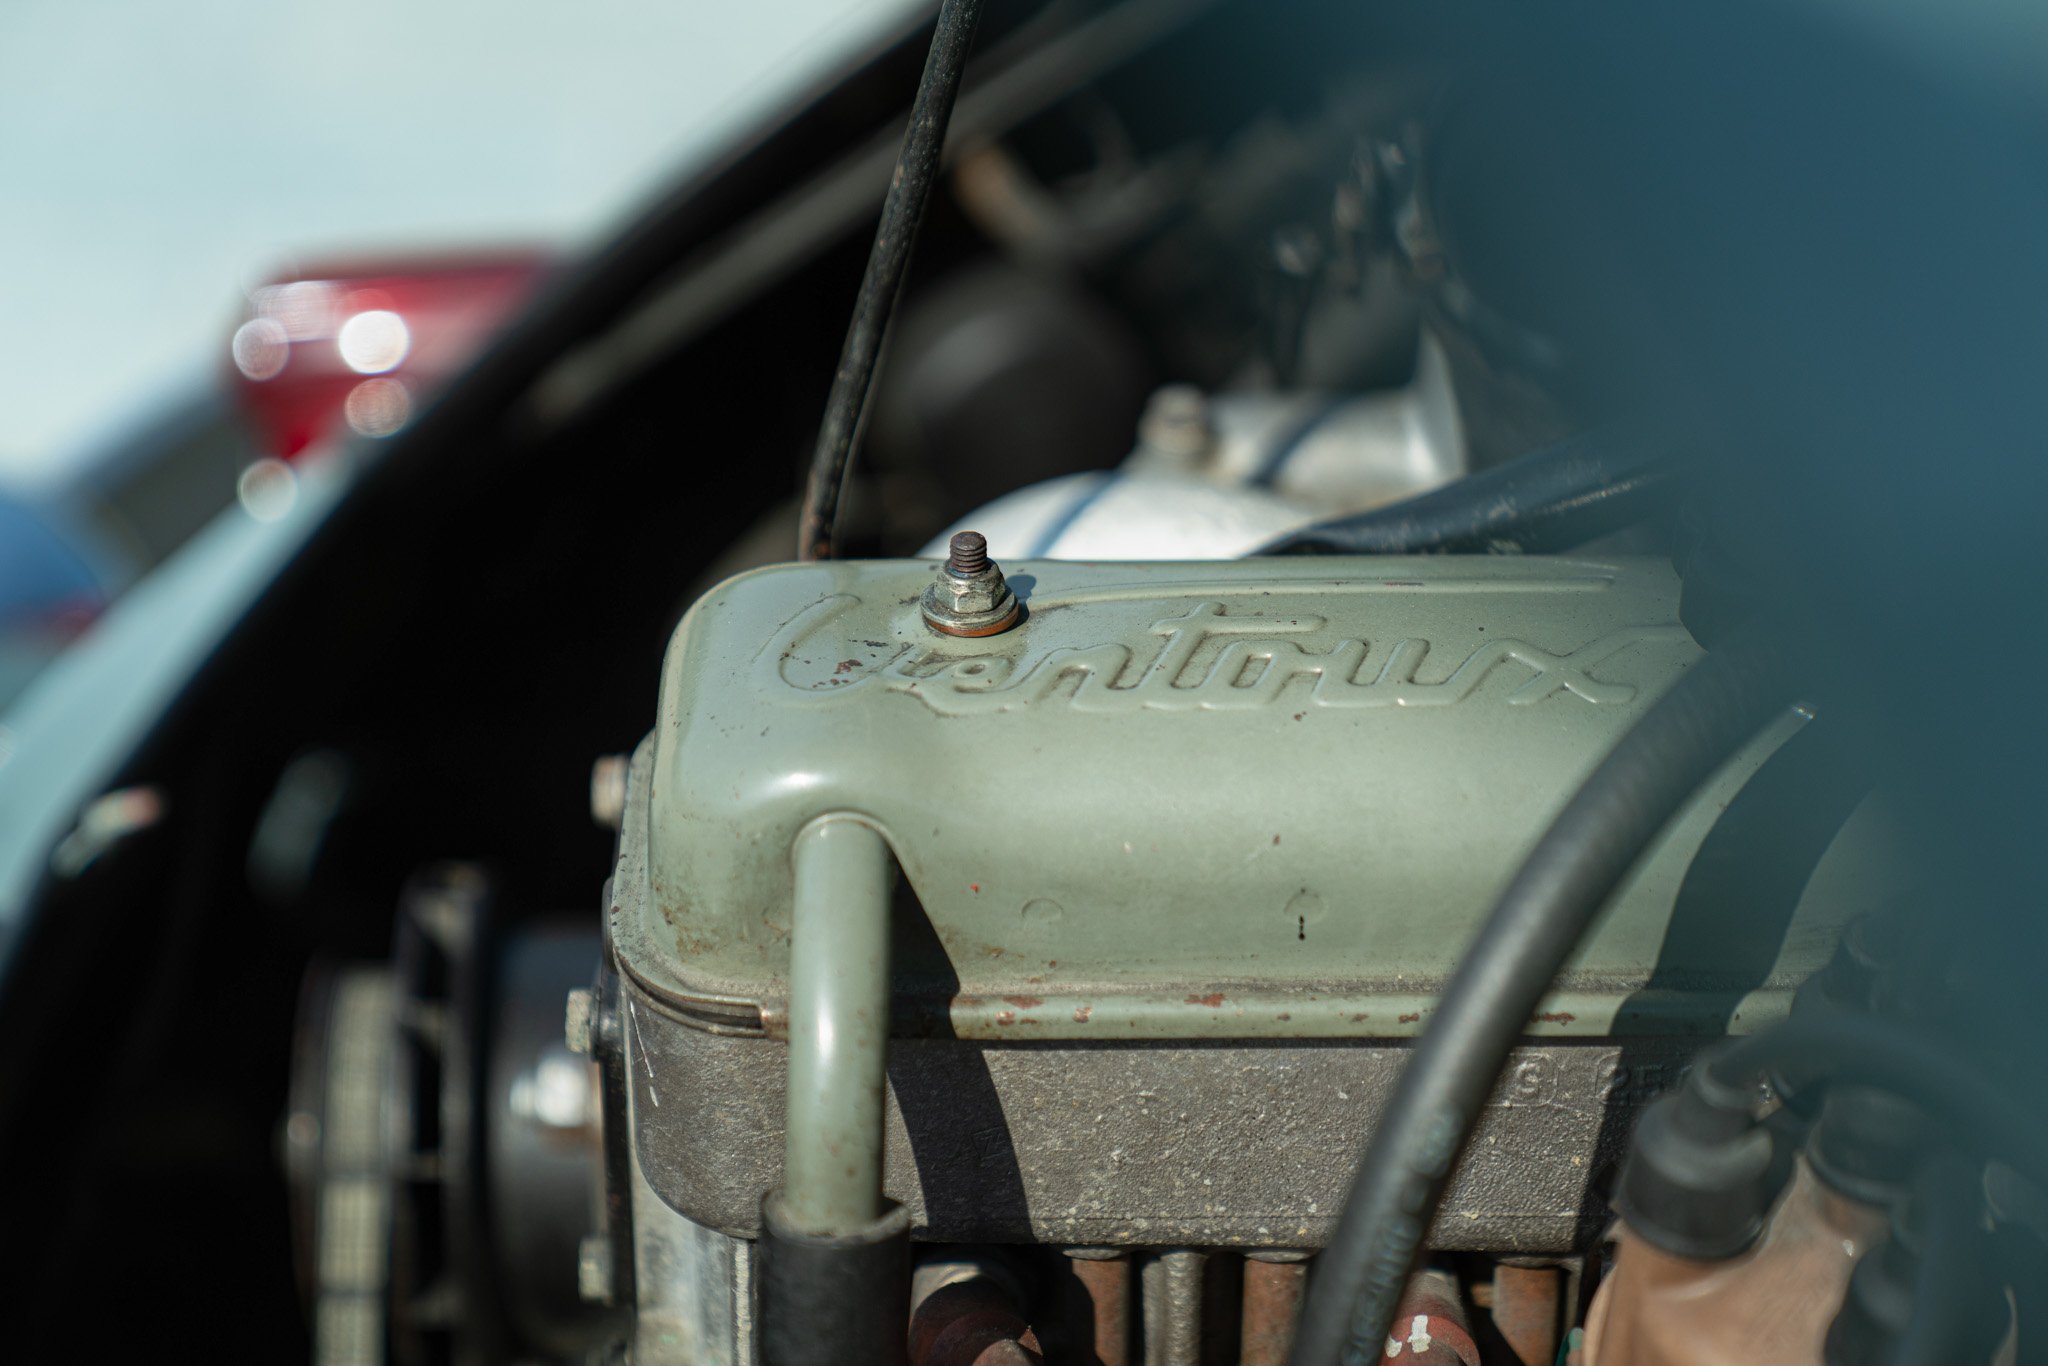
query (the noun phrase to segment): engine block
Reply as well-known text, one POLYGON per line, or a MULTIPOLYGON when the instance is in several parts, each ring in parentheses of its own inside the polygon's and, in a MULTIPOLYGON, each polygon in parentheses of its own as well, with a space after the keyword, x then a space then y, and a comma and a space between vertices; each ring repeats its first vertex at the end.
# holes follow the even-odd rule
MULTIPOLYGON (((921 1238, 1101 1246, 1320 1247, 1335 1217, 1358 1149, 1457 958, 1523 854, 1595 762, 1701 651, 1677 620, 1677 577, 1661 560, 1474 558, 1010 565, 1024 620, 1000 635, 963 639, 930 630, 918 610, 927 562, 785 565, 734 578, 702 598, 676 632, 665 664, 657 726, 633 759, 608 923, 631 1142, 646 1187, 690 1222, 738 1238, 759 1234, 762 1194, 781 1179, 796 841, 820 817, 846 816, 879 833, 902 874, 891 917, 885 1183, 921 1238)), ((1718 775, 1643 859, 1534 1018, 1457 1175, 1432 1239, 1440 1247, 1555 1253, 1586 1244, 1606 1217, 1593 1183, 1642 1103, 1678 1076, 1695 1039, 1769 1023, 1833 946, 1874 860, 1854 821, 1783 924, 1776 960, 1760 968, 1702 934, 1666 935, 1681 883, 1708 827, 1798 719, 1792 716, 1718 775)))

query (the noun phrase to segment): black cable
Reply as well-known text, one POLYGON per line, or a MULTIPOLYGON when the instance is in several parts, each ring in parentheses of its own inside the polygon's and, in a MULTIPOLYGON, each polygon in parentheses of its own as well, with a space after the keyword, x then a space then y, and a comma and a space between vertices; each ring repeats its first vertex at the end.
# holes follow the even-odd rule
MULTIPOLYGON (((1957 1347, 1985 1334, 1980 1319, 1989 1322, 1996 1314, 2002 1330, 2005 1305, 2001 1287, 1987 1286, 1986 1242, 1981 1171, 1946 1154, 1933 1159, 1921 1173, 1915 1196, 1925 1220, 1914 1287, 1914 1309, 1890 1366, 1951 1366, 1958 1358, 1957 1347)), ((1973 1366, 1986 1358, 1969 1354, 1973 1366)))
POLYGON ((803 560, 830 559, 835 553, 840 506, 887 330, 940 163, 941 151, 969 49, 980 15, 983 0, 942 0, 926 62, 828 398, 813 457, 799 526, 798 557, 803 560))
POLYGON ((2034 1184, 2048 1189, 2048 1147, 2042 1144, 2043 1116, 2022 1103, 2011 1086, 2003 1086, 1966 1056, 1941 1046, 1922 1031, 1886 1017, 1863 1012, 1819 1010, 1798 1014, 1772 1029, 1739 1040, 1713 1060, 1717 1077, 1734 1085, 1775 1072, 1788 1072, 1793 1079, 1822 1078, 1829 1083, 1865 1084, 1894 1092, 1930 1113, 1955 1119, 1950 1142, 2001 1159, 2034 1184), (1973 1129, 1960 1128, 1966 1119, 1973 1129))
POLYGON ((1561 966, 1613 891, 1660 830, 1720 764, 1760 730, 1785 704, 1766 673, 1763 654, 1738 648, 1708 656, 1642 716, 1574 795, 1522 865, 1446 987, 1366 1150, 1336 1231, 1317 1263, 1290 1360, 1294 1366, 1359 1366, 1380 1360, 1388 1325, 1427 1234, 1447 1179, 1505 1060, 1561 966))
POLYGON ((1519 457, 1446 486, 1390 506, 1310 525, 1291 533, 1256 552, 1260 555, 1478 553, 1512 550, 1537 553, 1562 551, 1649 517, 1673 501, 1677 490, 1676 463, 1647 447, 1604 432, 1592 432, 1519 457))
POLYGON ((1981 1168, 1950 1151, 1929 1155, 1915 1180, 1911 1197, 1893 1210, 1887 1237, 1859 1257, 1839 1308, 1824 1337, 1823 1360, 1830 1366, 1990 1366, 2013 1322, 2004 1279, 1991 1261, 1981 1168))

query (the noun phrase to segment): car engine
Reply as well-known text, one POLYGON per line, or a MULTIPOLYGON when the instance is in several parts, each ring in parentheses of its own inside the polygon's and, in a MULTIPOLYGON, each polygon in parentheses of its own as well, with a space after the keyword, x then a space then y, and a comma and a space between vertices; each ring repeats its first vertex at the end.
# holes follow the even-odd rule
MULTIPOLYGON (((151 885, 184 886, 192 939, 244 968, 237 1134, 277 1122, 277 1200, 219 1232, 247 1276, 290 1274, 319 1366, 569 1362, 642 1366, 1313 1366, 2023 1363, 2048 1359, 2048 1168, 2040 1135, 2038 718, 1997 676, 2030 677, 2028 507, 1996 462, 1914 463, 2013 381, 1942 320, 1964 288, 1897 283, 1926 326, 1872 308, 1856 271, 1882 158, 1816 171, 1781 147, 1865 147, 1829 121, 1843 107, 1882 125, 1897 85, 1829 84, 1834 39, 1748 4, 1709 19, 1488 17, 1481 36, 1444 14, 1161 0, 1038 6, 945 0, 748 151, 660 205, 393 443, 245 632, 239 687, 198 690, 158 751, 219 782, 193 801, 165 757, 141 777, 215 825, 163 827, 189 878, 98 847, 52 886, 90 906, 140 979, 151 885), (1889 360, 1910 351, 1942 418, 1924 425, 1889 360)), ((206 1115, 210 1000, 169 987, 162 1041, 135 1025, 125 1077, 162 1073, 206 1115)), ((251 1142, 206 1195, 250 1188, 251 1142)))

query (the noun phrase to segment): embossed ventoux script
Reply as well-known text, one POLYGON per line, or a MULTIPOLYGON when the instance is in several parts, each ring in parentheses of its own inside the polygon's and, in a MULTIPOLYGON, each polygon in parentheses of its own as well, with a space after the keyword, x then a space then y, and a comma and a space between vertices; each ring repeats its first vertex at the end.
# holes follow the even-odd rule
POLYGON ((1635 644, 1686 638, 1682 628, 1671 624, 1620 627, 1562 655, 1509 637, 1481 643, 1438 682, 1416 681, 1432 647, 1426 639, 1402 638, 1377 651, 1361 639, 1339 639, 1320 651, 1311 638, 1328 630, 1327 619, 1316 615, 1264 616, 1229 612, 1221 601, 1204 601, 1149 625, 1161 643, 1147 653, 1120 642, 1054 648, 1013 660, 1007 656, 943 654, 906 642, 891 658, 813 684, 789 678, 786 664, 804 650, 830 623, 860 601, 847 594, 825 598, 790 621, 761 654, 782 683, 816 698, 838 698, 863 687, 911 693, 940 713, 962 715, 1010 710, 1053 699, 1082 711, 1251 709, 1274 703, 1293 679, 1310 677, 1309 705, 1333 708, 1441 706, 1468 698, 1491 671, 1512 662, 1535 672, 1505 699, 1511 705, 1528 705, 1565 692, 1594 704, 1627 703, 1637 692, 1632 685, 1594 680, 1589 671, 1635 644), (1225 643, 1203 666, 1195 663, 1204 646, 1221 638, 1225 643))

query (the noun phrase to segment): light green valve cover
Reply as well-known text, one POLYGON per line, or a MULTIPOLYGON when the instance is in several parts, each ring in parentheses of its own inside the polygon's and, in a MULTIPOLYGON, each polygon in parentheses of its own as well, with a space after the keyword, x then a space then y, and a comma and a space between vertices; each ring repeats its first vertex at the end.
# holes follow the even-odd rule
MULTIPOLYGON (((1262 560, 1179 564, 1022 563, 1006 566, 1029 616, 1002 636, 964 640, 934 633, 917 608, 931 565, 885 562, 777 566, 730 580, 700 600, 675 634, 663 672, 658 728, 642 752, 622 855, 613 932, 620 963, 647 992, 708 1027, 779 1032, 785 1009, 793 837, 821 813, 857 812, 887 835, 913 894, 898 911, 898 1027, 982 1039, 1402 1036, 1419 1031, 1443 982, 1522 856, 1589 770, 1701 651, 1676 620, 1677 578, 1664 561, 1475 558, 1262 560)), ((1727 1028, 1727 1009, 1697 1023, 1690 1002, 1720 987, 1739 986, 1738 1030, 1781 1015, 1791 988, 1824 958, 1858 899, 1857 878, 1815 879, 1766 981, 1720 982, 1717 964, 1657 962, 1676 888, 1714 816, 1796 720, 1727 767, 1641 863, 1529 1028, 1532 1034, 1605 1034, 1652 969, 1689 990, 1632 1002, 1632 1028, 1727 1028)))

